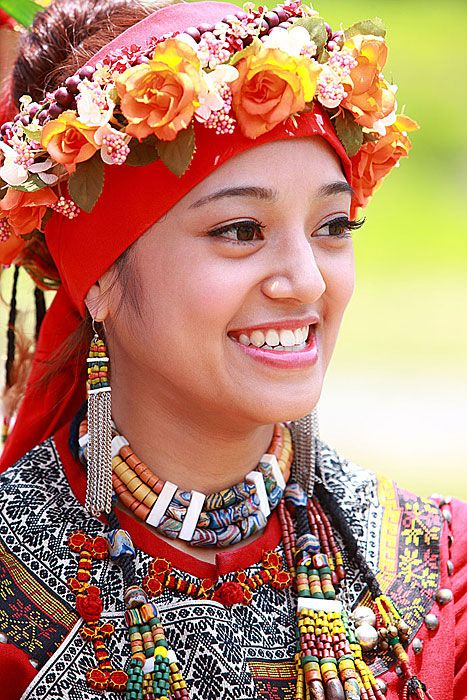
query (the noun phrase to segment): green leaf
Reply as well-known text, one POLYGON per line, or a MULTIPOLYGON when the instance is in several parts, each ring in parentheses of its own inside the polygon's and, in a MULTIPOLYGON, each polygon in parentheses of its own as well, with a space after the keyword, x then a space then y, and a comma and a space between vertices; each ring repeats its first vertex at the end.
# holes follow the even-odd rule
POLYGON ((130 148, 130 152, 125 162, 128 166, 141 166, 150 164, 159 158, 157 147, 158 141, 154 135, 151 135, 141 142, 136 139, 132 139, 129 144, 130 148))
POLYGON ((187 169, 192 159, 195 146, 195 140, 193 126, 179 132, 175 140, 171 141, 159 141, 158 146, 158 150, 160 157, 169 170, 179 177, 181 177, 187 169))
POLYGON ((375 16, 375 18, 362 21, 354 24, 345 31, 344 35, 346 40, 356 35, 369 35, 385 37, 386 33, 385 22, 380 18, 375 16))
POLYGON ((3 10, 20 24, 26 27, 31 25, 36 14, 44 8, 42 7, 32 0, 0 0, 0 8, 3 10))
POLYGON ((99 152, 90 159, 81 163, 77 164, 76 171, 70 176, 68 184, 69 193, 74 202, 83 210, 88 213, 92 210, 102 191, 104 183, 104 165, 99 152))
POLYGON ((348 155, 351 158, 356 155, 363 143, 363 130, 361 126, 355 122, 352 114, 348 110, 343 110, 335 116, 334 124, 336 132, 348 155))
POLYGON ((37 124, 36 128, 30 128, 26 126, 22 127, 23 131, 29 139, 37 141, 40 141, 40 139, 42 131, 42 127, 38 125, 37 124))
POLYGON ((17 185, 13 187, 13 189, 21 191, 30 193, 35 192, 43 188, 49 186, 36 174, 30 174, 27 181, 21 185, 17 185))
POLYGON ((326 43, 328 38, 325 21, 321 17, 315 16, 304 17, 294 21, 292 27, 301 26, 305 27, 309 33, 312 41, 317 45, 317 55, 320 55, 326 43))

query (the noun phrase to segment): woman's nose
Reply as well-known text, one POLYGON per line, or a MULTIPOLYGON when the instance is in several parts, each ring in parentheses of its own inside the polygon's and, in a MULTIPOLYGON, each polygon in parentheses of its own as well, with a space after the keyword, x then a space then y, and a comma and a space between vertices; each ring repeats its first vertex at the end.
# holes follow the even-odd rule
POLYGON ((272 299, 293 299, 301 303, 309 304, 317 301, 323 294, 326 288, 326 284, 323 275, 316 258, 310 238, 306 234, 288 238, 287 244, 280 246, 280 250, 275 250, 273 256, 272 271, 263 282, 262 290, 265 295, 272 299))

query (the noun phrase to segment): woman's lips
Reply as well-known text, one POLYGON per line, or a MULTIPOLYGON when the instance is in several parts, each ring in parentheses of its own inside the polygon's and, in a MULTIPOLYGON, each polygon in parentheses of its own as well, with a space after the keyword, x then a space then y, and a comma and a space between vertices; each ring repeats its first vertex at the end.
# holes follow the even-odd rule
POLYGON ((303 347, 299 346, 274 350, 262 347, 256 347, 252 344, 248 345, 242 344, 238 339, 231 335, 229 337, 236 346, 246 354, 264 364, 278 368, 291 369, 301 369, 312 366, 317 363, 318 355, 318 347, 316 335, 316 325, 310 325, 306 341, 303 345, 303 347))

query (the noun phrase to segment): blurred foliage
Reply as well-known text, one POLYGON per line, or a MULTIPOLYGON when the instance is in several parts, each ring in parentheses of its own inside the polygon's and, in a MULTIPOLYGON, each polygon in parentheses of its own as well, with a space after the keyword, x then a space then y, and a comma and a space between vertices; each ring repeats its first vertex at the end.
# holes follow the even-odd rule
POLYGON ((467 46, 461 29, 467 27, 467 3, 463 0, 447 0, 443 5, 429 0, 386 0, 377 4, 370 0, 315 2, 315 7, 335 29, 379 13, 387 24, 389 53, 384 75, 399 86, 398 105, 420 123, 421 130, 413 135, 413 151, 387 179, 367 209, 367 225, 355 235, 357 291, 347 313, 330 374, 331 397, 324 393, 326 417, 325 436, 363 465, 386 470, 405 486, 421 493, 448 490, 467 500, 467 439, 464 432, 467 421, 467 219, 464 212, 467 192, 467 140, 464 117, 467 107, 467 46), (340 400, 340 392, 346 389, 354 394, 354 404, 340 400), (404 443, 396 448, 398 439, 404 443))
POLYGON ((5 12, 23 26, 27 26, 31 25, 35 14, 48 4, 48 0, 35 1, 37 0, 0 0, 0 9, 4 10, 5 12))

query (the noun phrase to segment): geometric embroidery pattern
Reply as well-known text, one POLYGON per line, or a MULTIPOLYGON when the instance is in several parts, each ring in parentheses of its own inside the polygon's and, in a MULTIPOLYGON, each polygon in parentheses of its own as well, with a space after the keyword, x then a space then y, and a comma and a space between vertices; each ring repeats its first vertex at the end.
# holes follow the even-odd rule
MULTIPOLYGON (((70 554, 67 544, 69 532, 83 528, 91 537, 104 534, 105 526, 89 516, 75 497, 67 481, 54 442, 51 438, 34 449, 0 477, 0 626, 15 643, 40 662, 40 671, 22 698, 30 700, 96 700, 96 693, 86 685, 85 671, 96 664, 92 649, 80 636, 73 596, 66 586, 66 580, 76 572, 76 557, 70 554)), ((229 608, 211 600, 194 600, 179 592, 166 591, 156 599, 170 648, 175 649, 192 700, 251 700, 266 698, 274 700, 293 700, 295 681, 294 653, 295 649, 294 625, 297 596, 292 589, 278 590, 266 585, 255 591, 251 605, 235 605, 229 608)), ((396 490, 391 483, 376 479, 375 475, 342 460, 325 445, 320 444, 321 478, 339 500, 352 530, 370 565, 377 573, 383 589, 391 594, 409 623, 413 634, 431 605, 438 578, 440 519, 437 508, 430 502, 396 490)), ((123 599, 124 585, 121 572, 107 560, 93 563, 92 578, 101 589, 104 602, 103 620, 112 620, 116 631, 108 641, 113 666, 127 668, 129 658, 123 599)), ((348 575, 343 588, 343 602, 351 609, 367 595, 353 562, 346 561, 348 575)), ((140 581, 146 575, 152 556, 138 550, 135 573, 140 581)), ((104 700, 122 700, 118 693, 105 692, 104 700)), ((173 573, 196 583, 197 579, 175 569, 173 573)), ((245 570, 250 577, 260 569, 257 564, 245 570)), ((227 574, 220 581, 233 580, 235 574, 227 574)), ((387 665, 383 662, 375 671, 382 672, 387 665)), ((276 550, 282 558, 283 550, 280 544, 276 550)))

